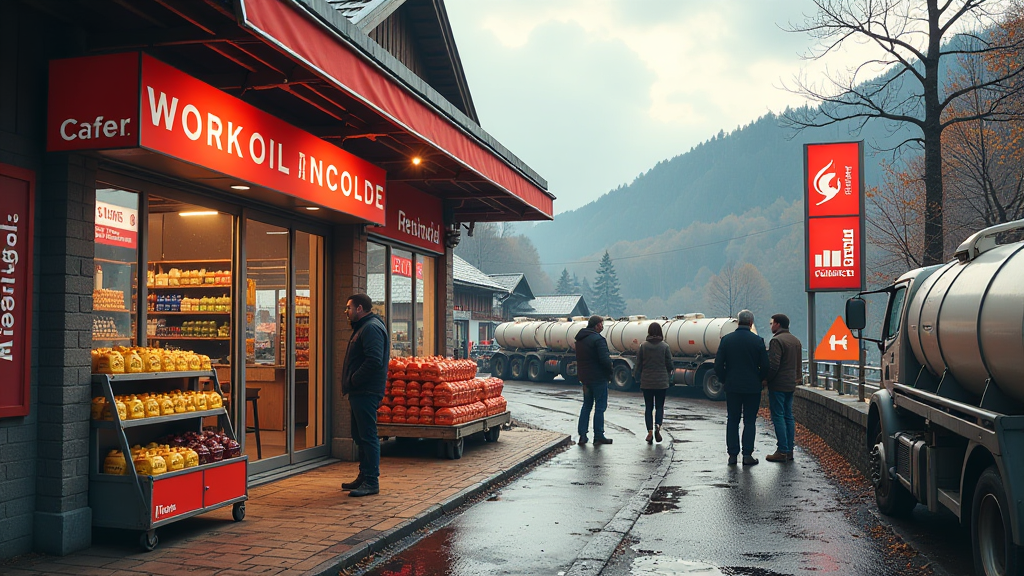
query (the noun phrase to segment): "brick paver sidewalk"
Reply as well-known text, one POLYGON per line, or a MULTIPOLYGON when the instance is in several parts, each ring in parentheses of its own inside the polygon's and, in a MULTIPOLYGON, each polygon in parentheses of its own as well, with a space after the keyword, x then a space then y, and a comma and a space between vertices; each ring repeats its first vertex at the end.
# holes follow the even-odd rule
POLYGON ((33 556, 0 567, 0 574, 18 575, 63 574, 110 576, 145 574, 178 575, 281 574, 285 575, 337 573, 343 564, 348 564, 403 537, 509 475, 569 440, 564 434, 519 428, 502 432, 499 443, 468 443, 461 460, 435 459, 427 446, 382 458, 381 495, 353 499, 340 490, 340 484, 357 476, 357 462, 340 462, 251 489, 245 521, 233 523, 230 506, 158 529, 160 544, 156 550, 146 553, 137 548, 137 538, 125 531, 95 531, 93 547, 65 557, 33 556))

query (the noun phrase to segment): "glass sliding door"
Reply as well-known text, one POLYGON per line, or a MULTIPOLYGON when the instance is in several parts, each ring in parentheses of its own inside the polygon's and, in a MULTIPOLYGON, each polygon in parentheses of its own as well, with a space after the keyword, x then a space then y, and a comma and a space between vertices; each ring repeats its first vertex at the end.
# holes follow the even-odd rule
POLYGON ((323 266, 324 258, 324 238, 320 236, 297 230, 295 234, 295 275, 294 382, 295 416, 292 428, 294 452, 325 445, 324 353, 325 347, 323 338, 325 317, 324 280, 323 266))

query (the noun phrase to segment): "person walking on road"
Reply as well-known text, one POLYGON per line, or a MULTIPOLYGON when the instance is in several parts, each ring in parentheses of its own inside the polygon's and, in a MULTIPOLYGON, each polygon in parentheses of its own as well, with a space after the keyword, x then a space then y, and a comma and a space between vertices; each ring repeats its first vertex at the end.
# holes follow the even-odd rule
POLYGON ((736 330, 722 338, 714 365, 716 375, 723 383, 726 394, 727 414, 726 439, 730 465, 734 465, 741 450, 739 427, 741 417, 743 422, 742 447, 743 465, 756 465, 760 461, 753 456, 757 413, 759 408, 763 383, 768 377, 769 361, 764 341, 751 330, 754 320, 753 314, 748 310, 741 310, 737 316, 738 326, 736 330))
POLYGON ((595 438, 594 445, 612 444, 612 439, 606 437, 604 431, 604 414, 607 406, 608 392, 608 385, 612 375, 613 368, 606 340, 600 333, 603 329, 603 318, 595 315, 589 318, 588 327, 579 331, 575 338, 578 377, 582 385, 584 397, 578 425, 579 440, 578 444, 583 447, 588 441, 588 429, 591 411, 594 411, 593 423, 595 438))
POLYGON ((766 461, 777 462, 794 461, 795 422, 792 411, 794 391, 801 377, 802 345, 799 339, 789 331, 790 320, 787 315, 779 313, 772 316, 771 329, 774 337, 770 340, 768 349, 769 365, 767 383, 770 411, 777 439, 777 451, 773 454, 766 456, 766 461))
POLYGON ((664 416, 664 405, 671 374, 674 368, 671 353, 668 344, 664 342, 663 330, 660 323, 653 322, 649 325, 647 338, 637 351, 636 364, 634 371, 634 380, 640 383, 645 402, 645 421, 648 432, 646 441, 649 445, 655 440, 660 443, 663 439, 661 432, 664 416))
POLYGON ((356 479, 342 484, 342 490, 350 490, 351 497, 361 497, 379 493, 380 444, 377 432, 377 410, 384 395, 390 352, 389 337, 386 326, 379 316, 372 312, 372 301, 367 294, 355 294, 348 299, 345 311, 354 331, 346 351, 342 375, 342 394, 349 397, 351 411, 352 437, 358 448, 360 456, 359 473, 356 479))

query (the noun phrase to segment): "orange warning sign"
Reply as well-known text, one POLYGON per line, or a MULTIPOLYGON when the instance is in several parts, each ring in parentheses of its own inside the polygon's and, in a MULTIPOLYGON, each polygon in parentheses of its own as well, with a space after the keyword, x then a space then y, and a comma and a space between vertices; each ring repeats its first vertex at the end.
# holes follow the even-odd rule
POLYGON ((859 340, 854 337, 842 318, 838 316, 815 350, 814 355, 815 360, 834 361, 859 361, 859 340))

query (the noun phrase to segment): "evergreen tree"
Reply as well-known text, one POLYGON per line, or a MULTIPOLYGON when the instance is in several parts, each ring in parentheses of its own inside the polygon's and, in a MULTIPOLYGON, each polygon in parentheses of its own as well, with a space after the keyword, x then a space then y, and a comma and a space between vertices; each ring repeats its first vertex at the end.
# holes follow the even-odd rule
POLYGON ((563 268, 563 270, 555 288, 555 293, 564 295, 573 293, 572 284, 572 280, 568 274, 567 269, 563 268))
POLYGON ((595 297, 594 292, 589 282, 586 277, 583 277, 580 283, 580 289, 578 293, 582 294, 585 301, 592 311, 595 297))
POLYGON ((625 310, 625 303, 620 294, 618 278, 609 254, 606 250, 598 267, 596 280, 593 288, 595 293, 593 307, 596 313, 618 318, 623 315, 625 310))
POLYGON ((571 289, 570 294, 582 294, 582 287, 578 277, 576 273, 573 273, 571 283, 571 289))

